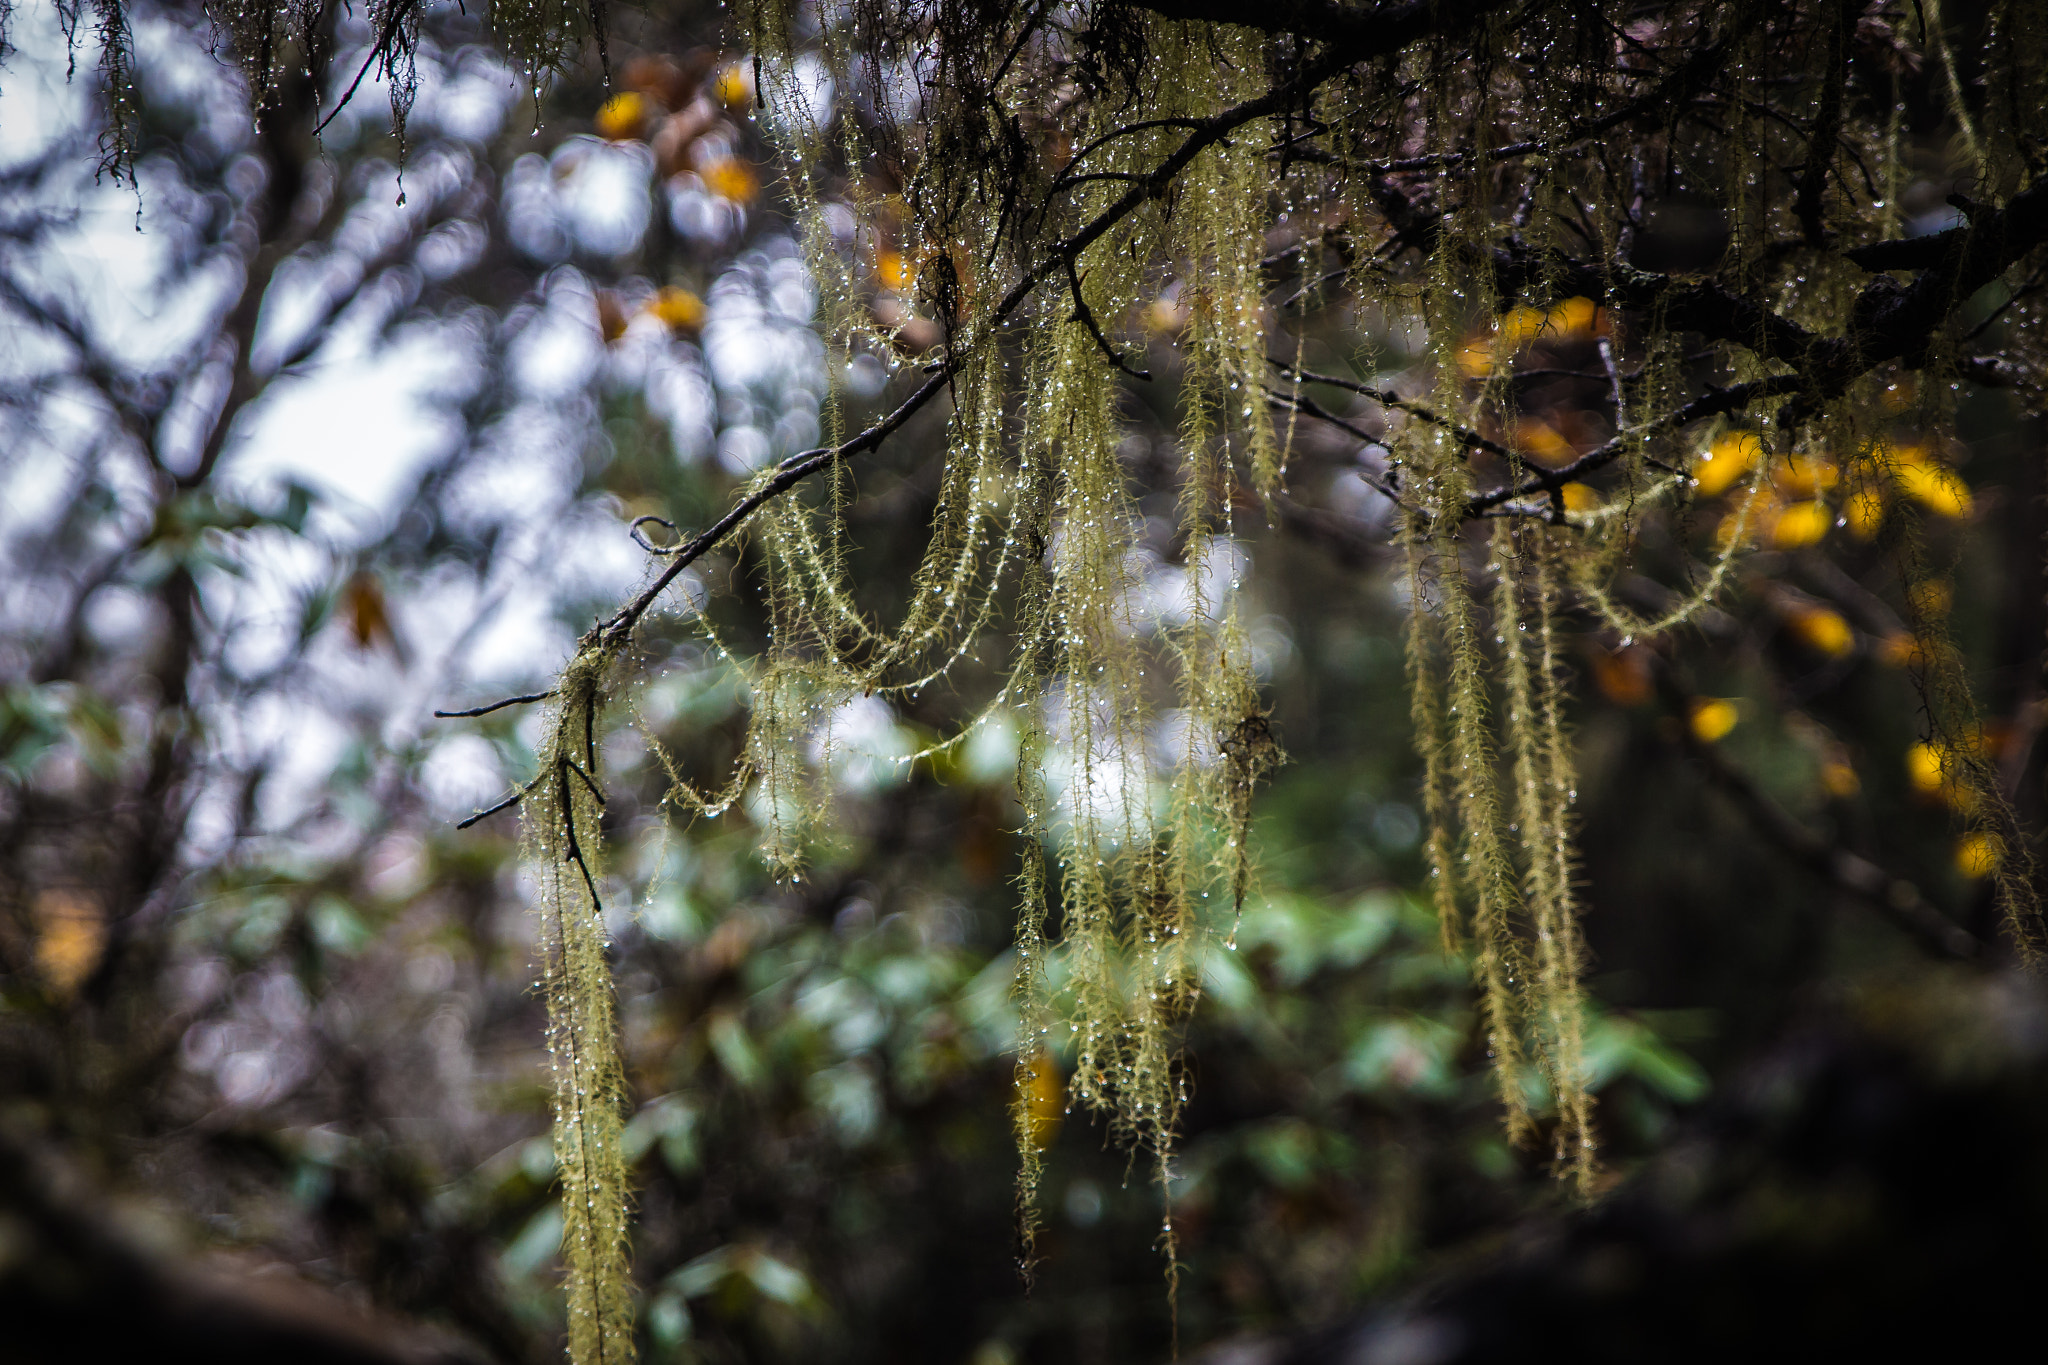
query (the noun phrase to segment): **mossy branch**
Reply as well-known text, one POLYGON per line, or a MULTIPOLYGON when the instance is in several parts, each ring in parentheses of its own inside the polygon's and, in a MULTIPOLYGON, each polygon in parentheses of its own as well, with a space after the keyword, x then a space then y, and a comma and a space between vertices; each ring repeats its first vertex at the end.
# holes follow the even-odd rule
POLYGON ((619 1041, 600 882, 602 874, 601 794, 594 779, 597 723, 618 653, 597 642, 583 647, 562 674, 540 747, 541 773, 526 790, 523 811, 527 857, 539 890, 541 985, 547 1006, 556 1159, 561 1183, 570 1358, 574 1365, 631 1365, 634 1354, 630 1281, 628 1275, 630 1192, 621 1138, 628 1100, 619 1041))

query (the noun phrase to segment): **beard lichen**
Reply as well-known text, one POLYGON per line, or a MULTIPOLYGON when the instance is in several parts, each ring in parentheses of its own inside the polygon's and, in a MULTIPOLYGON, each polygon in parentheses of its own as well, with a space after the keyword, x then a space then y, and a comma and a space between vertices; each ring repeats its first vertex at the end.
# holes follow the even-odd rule
MULTIPOLYGON (((1208 953, 1232 940, 1252 883, 1253 792, 1279 760, 1242 615, 1240 507, 1273 515, 1286 495, 1286 447, 1307 404, 1306 331, 1288 339, 1293 365, 1273 359, 1275 274, 1300 280, 1286 306, 1347 296, 1349 307, 1420 326, 1427 401, 1358 385, 1386 414, 1386 470, 1409 561, 1408 663, 1432 898, 1445 938, 1472 962, 1482 1034, 1509 1137, 1549 1145, 1557 1177, 1590 1198, 1598 1172, 1573 834, 1576 792, 1565 637, 1580 621, 1640 644, 1690 625, 1726 596, 1767 512, 1777 467, 1848 462, 1850 390, 1802 376, 1800 344, 1870 307, 1842 257, 1787 270, 1783 232, 1844 231, 1853 221, 1841 163, 1897 145, 1897 119, 1871 116, 1839 77, 1811 92, 1842 150, 1784 150, 1781 130, 1753 113, 1783 85, 1773 47, 1788 37, 1765 6, 1684 9, 1666 17, 1673 60, 1647 74, 1560 9, 1532 10, 1526 31, 1468 27, 1468 47, 1396 44, 1344 64, 1235 28, 1110 3, 1049 23, 1045 11, 857 2, 818 14, 766 0, 745 11, 834 355, 916 351, 954 399, 947 453, 927 547, 892 624, 861 608, 844 552, 845 489, 770 504, 754 520, 774 637, 753 683, 753 731, 736 785, 756 784, 770 861, 789 871, 829 799, 814 771, 820 725, 846 697, 908 697, 941 678, 1007 613, 1011 656, 995 698, 962 735, 1006 712, 1016 733, 1024 847, 1016 928, 1018 1221, 1027 1276, 1040 1224, 1036 1195, 1059 1100, 1101 1116, 1158 1185, 1168 1280, 1178 1275, 1173 1158, 1187 1086, 1179 1052, 1208 953), (1169 623, 1139 621, 1136 547, 1145 533, 1124 452, 1123 394, 1169 353, 1176 368, 1177 545, 1188 587, 1169 623), (1518 444, 1516 346, 1549 330, 1587 341, 1609 426, 1561 475, 1518 444), (1778 313, 1632 263, 1652 175, 1723 188, 1732 265, 1778 313), (1752 442, 1712 550, 1646 613, 1625 596, 1647 519, 1690 517, 1702 451, 1752 442), (1664 99, 1702 99, 1711 85, 1731 104, 1720 134, 1680 148, 1664 99), (1623 157, 1587 142, 1628 117, 1616 89, 1657 125, 1623 157), (907 263, 885 298, 870 297, 871 259, 888 250, 907 263), (1786 163, 1801 167, 1798 193, 1768 203, 1761 187, 1786 163), (1721 349, 1705 394, 1693 338, 1704 329, 1721 349), (837 103, 823 108, 802 62, 822 63, 837 103), (851 241, 826 227, 827 206, 868 226, 851 241), (1280 120, 1270 144, 1244 131, 1254 116, 1280 120)), ((1926 694, 1975 829, 2018 851, 2024 838, 1996 786, 1957 659, 1929 618, 1926 694)), ((2017 940, 2037 912, 2017 853, 1997 881, 2017 940)), ((1840 58, 1841 5, 1800 15, 1794 36, 1840 58)), ((1921 574, 1908 523, 1892 532, 1903 573, 1921 574)), ((1863 240, 1887 212, 1861 204, 1863 240)))
MULTIPOLYGON (((1187 1083, 1178 1053, 1209 951, 1229 942, 1251 895, 1254 791, 1279 759, 1244 618, 1240 508, 1283 521, 1290 438, 1309 419, 1358 441, 1408 557, 1407 657, 1432 899, 1446 942, 1471 958, 1483 1037, 1509 1134, 1527 1143, 1548 1127, 1558 1176, 1587 1192, 1596 1173, 1572 833, 1575 790, 1563 640, 1578 629, 1642 644, 1706 620, 1761 533, 1803 549, 1865 502, 1888 508, 1877 544, 1901 577, 1932 745, 1969 831, 1989 853, 2007 933, 2031 961, 2043 945, 2030 837, 2016 819, 1949 627, 1897 444, 1954 429, 1946 396, 1963 377, 2038 392, 2048 360, 2027 286, 1965 336, 1958 311, 2048 241, 2046 22, 2037 3, 1997 0, 1981 16, 1983 86, 1973 87, 1953 17, 1930 2, 1894 14, 1835 0, 1651 4, 1423 0, 1375 6, 1287 5, 1212 22, 1213 4, 751 0, 738 8, 833 359, 910 356, 926 377, 901 407, 860 434, 761 472, 729 516, 673 556, 648 592, 588 637, 557 685, 524 818, 539 898, 575 1361, 619 1365, 631 1355, 621 1077, 603 919, 598 718, 635 626, 676 572, 729 535, 752 534, 770 634, 756 662, 698 621, 750 688, 750 731, 729 781, 703 793, 670 768, 673 808, 714 812, 746 799, 771 867, 792 878, 829 805, 834 716, 854 697, 915 697, 1011 622, 1001 682, 982 714, 926 758, 1002 715, 1017 734, 1023 848, 1016 937, 1018 1216, 1029 1268, 1045 1142, 1059 1086, 1144 1159, 1165 1205, 1159 1242, 1175 1275, 1174 1150, 1187 1083), (952 413, 931 536, 892 623, 863 606, 846 554, 847 465, 945 394, 952 413), (1179 426, 1168 446, 1185 600, 1140 620, 1144 536, 1120 415, 1133 385, 1173 381, 1179 426), (1925 70, 1963 166, 1955 226, 1900 240, 1905 90, 1925 70), (1660 270, 1655 205, 1710 204, 1712 246, 1660 270), (1401 354, 1391 379, 1366 355, 1350 379, 1305 367, 1361 323, 1401 354), (1573 438, 1540 424, 1529 396, 1536 382, 1585 384, 1573 438), (1668 586, 1644 578, 1645 528, 1655 520, 1680 565, 1668 586), (1570 342, 1578 370, 1524 366, 1521 347, 1570 342), (1922 411, 1896 411, 1873 395, 1918 376, 1922 411), (2004 358, 1962 354, 2002 314, 2004 358), (1719 507, 1715 544, 1695 553, 1690 519, 1719 507), (1814 484, 1788 529, 1785 470, 1814 484), (1365 400, 1347 416, 1316 405, 1311 390, 1365 400), (1833 493, 1799 470, 1852 471, 1833 493), (821 473, 822 497, 789 491, 821 473)), ((263 103, 290 53, 313 52, 317 5, 221 0, 214 8, 263 103)), ((602 5, 506 0, 492 10, 507 53, 530 80, 602 25, 602 5)), ((402 125, 419 20, 412 0, 374 0, 364 72, 381 66, 402 125)), ((121 155, 129 39, 118 0, 96 0, 121 155)))
POLYGON ((620 1051, 603 900, 602 797, 597 765, 600 718, 620 651, 614 644, 588 639, 559 678, 543 726, 539 770, 522 803, 526 856, 537 890, 541 987, 545 999, 556 1161, 560 1180, 569 1355, 580 1365, 629 1365, 633 1358, 632 1301, 628 1271, 630 1194, 621 1140, 628 1098, 620 1051))

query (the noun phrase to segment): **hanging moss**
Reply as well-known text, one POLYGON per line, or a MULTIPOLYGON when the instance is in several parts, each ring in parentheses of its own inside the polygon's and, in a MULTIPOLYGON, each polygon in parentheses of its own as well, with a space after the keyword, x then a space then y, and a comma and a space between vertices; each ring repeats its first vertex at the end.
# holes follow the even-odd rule
POLYGON ((1501 643, 1507 731, 1512 762, 1515 813, 1533 945, 1530 958, 1529 1023, 1557 1114, 1554 1144, 1557 1165, 1585 1195, 1595 1172, 1591 1096, 1583 1043, 1583 1006, 1580 983, 1584 957, 1572 887, 1574 867, 1570 813, 1576 790, 1568 736, 1564 726, 1556 632, 1558 548, 1548 530, 1532 527, 1520 548, 1510 523, 1500 522, 1494 530, 1492 565, 1496 580, 1494 621, 1501 643))
POLYGON ((586 642, 558 680, 538 751, 541 767, 523 802, 527 860, 539 894, 541 986, 547 1006, 555 1153, 560 1179, 570 1358, 579 1365, 630 1365, 634 1355, 628 1262, 630 1198, 626 1163, 620 1144, 627 1107, 601 888, 604 874, 597 736, 617 653, 601 643, 586 642))
MULTIPOLYGON (((585 643, 558 685, 525 815, 542 919, 575 1361, 619 1363, 628 1351, 620 1078, 602 920, 597 718, 637 623, 691 557, 749 535, 770 635, 755 659, 696 623, 749 687, 750 728, 736 770, 709 792, 672 775, 671 807, 706 812, 747 800, 771 867, 792 878, 829 811, 834 716, 849 698, 917 696, 1009 620, 1008 668, 976 717, 929 756, 1001 714, 1018 730, 1022 835, 1015 987, 1022 1025, 1013 1080, 1022 1261, 1033 1258, 1046 1104, 1058 1086, 1145 1161, 1160 1190, 1167 1275, 1178 1267, 1170 1192, 1183 1093, 1180 1047, 1208 953, 1255 910, 1254 795, 1281 755, 1257 684, 1235 576, 1242 509, 1283 510, 1289 448, 1309 420, 1382 446, 1408 567, 1407 663, 1433 904, 1447 945, 1469 956, 1504 1123, 1518 1142, 1548 1130, 1558 1175, 1589 1195, 1596 1171, 1573 848, 1575 781, 1563 658, 1575 618, 1634 642, 1676 632, 1731 594, 1785 469, 1855 468, 1855 480, 1806 500, 1813 533, 1905 477, 1885 456, 1887 423, 1952 429, 1945 393, 1965 375, 1957 310, 2048 241, 2036 173, 2048 107, 2041 7, 2002 0, 1971 16, 1927 2, 1895 17, 1842 1, 1285 7, 1225 25, 1121 0, 1069 6, 748 0, 741 22, 836 365, 859 351, 907 362, 919 387, 870 429, 760 473, 733 509, 585 643), (947 449, 927 545, 893 615, 870 610, 845 554, 849 469, 921 408, 951 403, 947 449), (1170 627, 1137 619, 1134 556, 1143 529, 1119 453, 1127 389, 1178 379, 1177 540, 1189 591, 1170 627), (1969 178, 1965 227, 1896 241, 1906 137, 1900 95, 1920 71, 1933 83, 1969 178), (1520 350, 1568 329, 1589 357, 1604 434, 1542 453, 1522 429, 1520 350), (1678 193, 1712 198, 1728 231, 1722 258, 1667 275, 1645 263, 1650 201, 1678 193), (1362 354, 1353 379, 1308 367, 1327 337, 1302 311, 1334 305, 1384 320, 1391 346, 1421 344, 1397 394, 1362 354), (1690 535, 1707 451, 1749 451, 1708 548, 1690 535), (1624 601, 1653 525, 1682 564, 1654 610, 1624 601), (1918 373, 1923 411, 1881 415, 1880 384, 1918 373), (1314 400, 1329 385, 1373 406, 1374 432, 1314 400), (1148 749, 1168 707, 1183 741, 1166 763, 1148 749), (851 243, 826 221, 843 210, 859 225, 851 243)), ((1930 599, 1936 572, 1913 513, 1884 521, 1919 646, 1928 727, 2023 957, 2043 951, 2031 840, 2004 796, 1962 661, 1930 599)), ((572 0, 511 0, 491 16, 511 61, 535 84, 604 21, 572 0)), ((220 0, 216 11, 261 102, 289 51, 310 51, 316 6, 220 0)), ((419 16, 408 0, 376 0, 368 65, 390 79, 401 135, 419 16)), ((2013 298, 2008 358, 1973 377, 2041 385, 2048 359, 2030 298, 2013 298)), ((125 156, 128 40, 118 0, 98 3, 116 154, 125 156)))

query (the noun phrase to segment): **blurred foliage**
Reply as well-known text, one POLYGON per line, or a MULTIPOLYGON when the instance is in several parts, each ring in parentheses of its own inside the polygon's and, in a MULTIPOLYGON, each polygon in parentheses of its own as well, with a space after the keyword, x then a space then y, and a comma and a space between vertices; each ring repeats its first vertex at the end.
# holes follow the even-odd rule
MULTIPOLYGON (((677 3, 621 17, 614 91, 586 63, 525 104, 460 6, 428 6, 401 213, 393 142, 370 111, 334 123, 320 147, 272 122, 257 133, 189 9, 137 7, 143 241, 162 256, 139 325, 50 260, 111 258, 136 204, 79 167, 97 127, 49 24, 17 12, 5 118, 37 81, 44 141, 0 167, 6 600, 0 631, 0 1122, 163 1221, 165 1244, 248 1255, 383 1310, 432 1320, 506 1362, 553 1359, 561 1328, 541 1031, 512 817, 453 826, 531 772, 536 730, 520 710, 443 723, 426 714, 534 687, 643 570, 624 523, 647 512, 701 527, 751 469, 877 412, 898 358, 863 354, 832 385, 749 101, 745 55, 722 50, 714 8, 677 3), (263 463, 348 407, 351 374, 433 434, 362 468, 263 463), (205 321, 151 350, 150 321, 182 298, 205 321)), ((1167 1354, 1157 1194, 1100 1131, 1034 1092, 1050 1219, 1028 1295, 1012 1264, 1014 738, 993 725, 936 761, 892 761, 954 725, 992 664, 897 709, 875 705, 831 770, 838 825, 798 884, 772 880, 746 805, 687 826, 671 817, 650 736, 707 779, 730 766, 744 732, 745 687, 679 609, 646 632, 645 687, 601 741, 615 789, 606 813, 640 1223, 634 1267, 651 1361, 1123 1361, 1167 1354)), ((1880 992, 1918 952, 1878 911, 1787 861, 1686 753, 1709 744, 1775 806, 1992 936, 1983 851, 1958 845, 1938 757, 1920 752, 1908 605, 1860 522, 1900 495, 1925 505, 1944 612, 1980 680, 1996 755, 2027 817, 2041 816, 2041 430, 2003 394, 1965 390, 1957 441, 1837 526, 1799 512, 1820 473, 1772 475, 1769 549, 1689 635, 1647 647, 1581 628, 1580 807, 1596 1013, 1588 1036, 1611 1179, 1620 1180, 1808 999, 1880 992)), ((1462 958, 1428 911, 1399 639, 1406 603, 1352 445, 1301 430, 1289 489, 1315 510, 1243 529, 1255 641, 1288 765, 1258 800, 1259 891, 1206 976, 1186 1047, 1191 1091, 1174 1202, 1181 1225, 1180 1342, 1319 1321, 1447 1263, 1558 1198, 1538 1157, 1502 1141, 1462 958)), ((932 422, 857 472, 847 513, 861 578, 883 599, 907 578, 936 494, 932 422)), ((1156 409, 1130 403, 1126 458, 1159 572, 1177 571, 1158 450, 1172 433, 1172 354, 1155 346, 1156 409)), ((765 629, 743 588, 756 564, 745 549, 706 564, 680 590, 743 644, 765 629)), ((1321 318, 1316 344, 1398 370, 1409 340, 1371 317, 1321 318)), ((1588 364, 1591 316, 1509 340, 1526 365, 1588 364)), ((362 18, 341 15, 327 91, 371 40, 362 18)), ((1931 212, 1952 176, 1929 150, 1905 195, 1931 212)), ((1529 419, 1555 435, 1576 420, 1569 393, 1529 419)), ((875 260, 878 308, 901 282, 902 258, 875 260)), ((1727 507, 1717 473, 1692 509, 1704 524, 1727 507)), ((1645 538, 1645 564, 1669 570, 1682 547, 1645 538)), ((1474 336, 1471 365, 1502 364, 1499 337, 1474 336)))

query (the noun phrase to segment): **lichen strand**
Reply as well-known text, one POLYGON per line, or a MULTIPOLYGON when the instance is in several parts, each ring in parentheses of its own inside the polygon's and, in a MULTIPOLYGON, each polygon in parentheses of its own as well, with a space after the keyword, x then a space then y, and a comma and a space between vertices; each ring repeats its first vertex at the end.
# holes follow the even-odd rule
POLYGON ((1595 1170, 1590 1094, 1583 1045, 1583 1005, 1579 980, 1584 956, 1572 890, 1573 858, 1569 820, 1574 793, 1573 767, 1563 716, 1555 622, 1558 604, 1555 536, 1545 528, 1529 528, 1518 535, 1511 523, 1498 522, 1493 535, 1492 566, 1496 581, 1494 619, 1501 646, 1508 746, 1512 764, 1513 802, 1533 944, 1528 1006, 1529 1026, 1557 1113, 1553 1144, 1558 1165, 1582 1195, 1588 1193, 1595 1170))
MULTIPOLYGON (((1453 516, 1437 514, 1424 543, 1425 576, 1433 588, 1434 626, 1445 663, 1444 779, 1457 825, 1456 845, 1446 836, 1441 852, 1456 851, 1455 863, 1436 872, 1453 887, 1470 937, 1470 950, 1480 990, 1483 1025, 1508 1133, 1518 1143, 1535 1135, 1525 1092, 1524 997, 1526 971, 1515 923, 1522 900, 1504 833, 1494 739, 1489 724, 1488 661, 1453 516)), ((1434 501, 1464 499, 1468 486, 1449 442, 1433 427, 1418 438, 1421 457, 1410 464, 1428 473, 1410 487, 1428 490, 1434 501)))
MULTIPOLYGON (((561 68, 587 50, 593 53, 609 77, 610 58, 607 41, 608 0, 493 0, 490 9, 490 23, 507 58, 533 89, 537 101, 540 85, 548 74, 561 68)), ((414 8, 410 0, 381 0, 372 12, 382 28, 399 8, 414 8)))
MULTIPOLYGON (((206 0, 205 12, 222 34, 248 85, 252 109, 259 114, 275 105, 282 80, 326 66, 330 34, 323 21, 328 7, 320 0, 206 0)), ((605 0, 498 0, 490 8, 491 24, 505 55, 533 92, 535 118, 544 79, 592 46, 608 74, 605 0)), ((370 48, 352 55, 358 64, 343 88, 352 94, 362 78, 373 77, 387 85, 393 130, 403 152, 407 123, 419 83, 416 65, 423 5, 417 0, 370 0, 363 12, 370 48)), ((126 33, 120 0, 92 0, 100 19, 104 81, 115 104, 109 131, 123 165, 131 153, 132 124, 119 115, 131 104, 126 33)), ((74 14, 78 0, 58 0, 74 14)))
MULTIPOLYGON (((1182 298, 1191 318, 1182 345, 1185 442, 1193 452, 1213 427, 1236 435, 1255 488, 1265 497, 1278 493, 1283 472, 1265 387, 1269 381, 1262 268, 1272 184, 1262 151, 1245 139, 1206 149, 1186 171, 1171 211, 1171 240, 1184 271, 1182 298)), ((1152 50, 1160 72, 1158 117, 1202 118, 1249 98, 1265 85, 1264 52, 1249 30, 1227 26, 1207 28, 1155 20, 1152 50)))
MULTIPOLYGON (((1993 233, 1890 242, 1897 269, 1853 254, 1898 231, 1905 78, 1921 68, 1975 178, 1966 216, 1979 220, 2030 194, 2048 99, 2048 17, 2032 0, 1993 0, 1967 52, 1932 1, 1887 17, 1841 0, 1423 6, 1298 8, 1313 34, 1176 20, 1139 4, 752 0, 736 8, 814 280, 833 374, 857 353, 927 379, 903 410, 952 404, 936 508, 919 567, 885 614, 847 564, 848 459, 870 454, 900 419, 808 459, 823 476, 796 490, 780 468, 758 475, 733 534, 748 536, 770 635, 755 656, 695 622, 751 690, 750 734, 724 786, 699 792, 666 756, 678 810, 717 811, 744 797, 771 867, 791 878, 830 807, 835 718, 853 698, 913 699, 972 653, 1002 677, 978 715, 924 758, 1001 715, 1016 728, 1023 841, 1015 984, 1022 1026, 1013 1081, 1022 1262, 1032 1258, 1049 1094, 1098 1113, 1168 1193, 1182 1100, 1181 1039, 1209 947, 1231 933, 1251 894, 1254 792, 1280 756, 1259 693, 1235 581, 1244 559, 1232 508, 1286 512, 1286 448, 1271 407, 1385 444, 1379 477, 1409 556, 1408 662, 1432 893, 1447 948, 1469 956, 1507 1130, 1520 1142, 1550 1133, 1558 1174, 1586 1192, 1595 1175, 1572 845, 1574 782, 1562 659, 1568 613, 1636 642, 1673 631, 1731 593, 1788 468, 1845 470, 1806 510, 1824 521, 1857 488, 1893 507, 1879 544, 1898 567, 1920 652, 1929 730, 2023 956, 2044 950, 2030 842, 2003 794, 1965 672, 1936 605, 1940 580, 1889 455, 1892 430, 1952 431, 1959 305, 1998 272, 1973 277, 1903 341, 1876 328, 1923 281, 1954 283, 1993 233), (1136 612, 1145 531, 1120 452, 1126 385, 1178 383, 1177 545, 1188 593, 1166 625, 1136 612), (1313 410, 1301 360, 1351 330, 1302 316, 1331 302, 1372 320, 1404 374, 1336 386, 1377 406, 1349 417, 1313 410), (1531 372, 1515 351, 1568 325, 1593 389, 1541 461, 1519 432, 1531 372), (1661 275, 1638 264, 1658 199, 1714 198, 1730 234, 1718 266, 1661 275), (1693 540, 1704 454, 1746 432, 1753 451, 1740 486, 1716 478, 1717 539, 1693 540), (1653 517, 1675 582, 1641 611, 1639 539, 1653 517), (1428 38, 1381 44, 1376 31, 1424 11, 1428 38), (1918 384, 1920 411, 1885 405, 1892 382, 1918 384), (1933 263, 1915 254, 1940 241, 1975 244, 1933 263)), ((543 920, 576 1360, 619 1365, 625 1347, 625 1188, 616 1145, 620 1091, 599 897, 596 713, 641 603, 564 673, 525 813, 543 920)), ((579 0, 501 0, 492 17, 513 62, 535 79, 602 21, 579 0)), ((273 89, 283 51, 308 43, 311 0, 216 0, 258 94, 273 89)), ((410 0, 374 0, 367 13, 402 123, 415 19, 410 0)), ((2038 306, 2014 274, 2003 363, 2035 386, 2048 371, 2038 306)), ((127 49, 118 0, 94 0, 116 94, 127 49)), ((1160 1227, 1169 1276, 1177 1266, 1170 1204, 1160 1227)), ((1351 356, 1361 380, 1385 357, 1351 356)))
MULTIPOLYGON (((1524 1020, 1527 971, 1517 925, 1523 903, 1505 832, 1489 694, 1490 663, 1461 541, 1462 513, 1473 492, 1464 449, 1442 424, 1415 422, 1405 427, 1398 454, 1410 474, 1408 488, 1425 579, 1434 591, 1428 604, 1444 662, 1443 780, 1458 827, 1455 864, 1437 873, 1455 886, 1470 935, 1472 960, 1480 989, 1483 1026, 1509 1137, 1518 1143, 1531 1140, 1536 1132, 1526 1093, 1524 1020)), ((1435 407, 1440 412, 1457 411, 1455 344, 1457 291, 1450 268, 1451 247, 1446 243, 1436 251, 1421 303, 1440 379, 1435 407)), ((1410 657, 1428 658, 1427 648, 1410 657)))
POLYGON ((602 900, 602 815, 596 740, 617 652, 587 641, 560 677, 539 748, 540 767, 522 805, 526 855, 539 896, 541 986, 547 1006, 555 1149, 561 1189, 569 1357, 574 1365, 631 1365, 634 1353, 628 1264, 630 1193, 621 1136, 627 1105, 602 900))
MULTIPOLYGON (((134 39, 123 0, 56 0, 57 16, 75 61, 82 25, 89 23, 98 46, 98 72, 104 116, 98 139, 99 173, 117 184, 125 180, 131 187, 140 189, 134 172, 135 141, 142 113, 135 86, 134 39)), ((12 3, 0 3, 0 59, 10 55, 7 32, 12 13, 12 3)))

